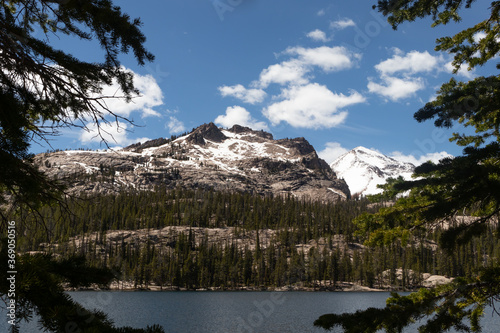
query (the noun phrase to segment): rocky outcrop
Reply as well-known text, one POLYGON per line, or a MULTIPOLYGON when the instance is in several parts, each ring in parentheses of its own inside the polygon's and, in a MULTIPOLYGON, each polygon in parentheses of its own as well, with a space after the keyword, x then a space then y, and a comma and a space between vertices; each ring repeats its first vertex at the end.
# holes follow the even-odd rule
POLYGON ((255 131, 248 127, 244 127, 239 125, 234 125, 229 131, 236 134, 249 133, 261 138, 269 140, 273 140, 273 135, 262 130, 260 131, 255 131))
POLYGON ((428 273, 424 273, 423 276, 423 280, 422 285, 425 287, 430 288, 435 287, 439 285, 447 284, 453 281, 453 278, 446 277, 441 275, 432 275, 428 273))
POLYGON ((202 125, 196 129, 190 134, 186 140, 191 143, 199 145, 203 145, 206 144, 206 140, 219 143, 224 141, 227 138, 222 132, 219 128, 217 128, 215 124, 211 122, 212 123, 202 125))
POLYGON ((313 147, 303 138, 274 140, 271 134, 236 125, 229 129, 221 129, 210 123, 198 127, 189 134, 174 140, 156 139, 115 151, 68 151, 40 154, 35 157, 36 164, 51 177, 66 181, 74 192, 111 192, 123 189, 150 190, 158 186, 170 188, 202 188, 225 191, 238 191, 264 195, 292 195, 310 200, 331 201, 348 198, 350 194, 348 186, 343 180, 339 180, 326 162, 319 158, 313 147))

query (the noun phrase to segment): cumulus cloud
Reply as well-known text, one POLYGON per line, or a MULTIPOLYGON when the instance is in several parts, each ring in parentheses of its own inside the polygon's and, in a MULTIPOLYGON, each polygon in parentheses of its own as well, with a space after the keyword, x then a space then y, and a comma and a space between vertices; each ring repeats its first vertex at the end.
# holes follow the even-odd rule
POLYGON ((329 164, 333 163, 337 158, 344 154, 348 152, 349 150, 341 146, 341 144, 337 142, 327 142, 325 145, 325 149, 322 149, 324 150, 318 152, 319 157, 323 159, 329 164))
POLYGON ((365 102, 365 98, 359 93, 355 91, 351 91, 350 95, 338 94, 332 92, 326 86, 315 83, 299 86, 292 86, 283 90, 280 96, 281 101, 273 103, 263 110, 263 114, 275 125, 283 121, 287 122, 293 127, 316 128, 331 128, 343 123, 347 116, 347 112, 342 109, 348 106, 365 102))
POLYGON ((257 84, 263 88, 267 88, 269 85, 274 83, 284 85, 289 83, 300 84, 305 84, 309 81, 305 76, 310 70, 307 65, 302 62, 295 59, 289 61, 285 61, 279 64, 274 64, 263 70, 260 74, 259 81, 257 84))
POLYGON ((352 19, 346 18, 344 18, 339 20, 330 22, 330 28, 338 30, 342 30, 347 28, 356 26, 356 24, 352 19))
POLYGON ((311 73, 316 66, 326 72, 338 71, 348 69, 354 66, 357 60, 361 58, 360 54, 354 53, 343 47, 331 47, 324 46, 316 48, 292 47, 286 49, 283 53, 295 57, 277 64, 272 65, 262 71, 258 81, 253 84, 262 88, 266 88, 273 83, 284 85, 288 84, 301 85, 308 84, 311 77, 307 77, 307 74, 311 73))
POLYGON ((374 67, 383 75, 392 75, 399 72, 407 74, 414 74, 424 72, 432 72, 439 68, 443 63, 442 57, 437 56, 433 56, 426 51, 424 52, 412 51, 406 54, 404 54, 400 49, 395 49, 395 53, 393 57, 379 63, 374 67))
MULTIPOLYGON (((479 43, 488 36, 484 31, 481 31, 473 35, 473 41, 477 44, 479 43)), ((481 51, 476 51, 473 55, 473 57, 481 57, 480 52, 481 51)), ((496 37, 495 40, 496 43, 500 43, 500 37, 496 37)), ((500 56, 496 55, 492 58, 494 59, 498 59, 499 57, 500 56)), ((488 48, 487 46, 487 50, 482 50, 485 51, 490 50, 489 46, 488 48)))
POLYGON ((411 163, 417 166, 422 164, 428 161, 433 161, 431 162, 438 163, 442 159, 448 157, 453 157, 453 156, 444 151, 440 152, 427 153, 427 154, 417 157, 413 154, 406 155, 398 151, 396 151, 388 155, 391 157, 399 161, 404 162, 411 163))
POLYGON ((223 127, 229 128, 236 124, 242 126, 249 127, 255 130, 268 130, 268 125, 264 122, 260 122, 251 117, 251 114, 244 108, 240 106, 233 106, 226 109, 225 115, 220 115, 216 118, 214 122, 219 125, 223 127))
POLYGON ((185 131, 186 129, 183 122, 179 120, 175 117, 170 115, 169 120, 165 125, 166 128, 168 128, 170 133, 175 134, 181 133, 185 131))
POLYGON ((251 104, 261 103, 267 95, 265 91, 261 89, 246 89, 242 84, 238 84, 233 86, 222 86, 218 88, 219 91, 223 97, 231 96, 241 100, 242 101, 251 104))
MULTIPOLYGON (((132 112, 140 112, 142 117, 155 116, 161 116, 154 108, 163 104, 163 94, 155 79, 150 75, 143 76, 122 66, 120 69, 131 74, 135 88, 139 91, 139 95, 132 94, 132 99, 128 103, 118 83, 114 79, 111 85, 102 85, 100 93, 94 93, 90 94, 89 98, 93 99, 93 106, 99 111, 101 111, 104 117, 111 116, 108 110, 115 115, 125 117, 129 117, 132 112)), ((17 83, 23 86, 41 98, 51 98, 52 91, 44 88, 38 75, 29 75, 21 79, 16 79, 17 83)), ((57 65, 48 65, 54 69, 54 73, 63 81, 67 82, 69 86, 73 86, 72 93, 77 94, 81 90, 75 87, 79 86, 70 75, 69 77, 66 70, 57 65)), ((3 74, 10 75, 14 75, 6 70, 2 69, 3 74)), ((72 114, 67 115, 71 122, 75 120, 72 114)))
POLYGON ((149 138, 129 138, 128 134, 132 133, 127 129, 128 127, 127 123, 122 122, 118 122, 100 123, 99 127, 94 123, 88 124, 86 129, 83 129, 80 134, 79 138, 81 142, 86 144, 91 143, 100 143, 104 140, 108 145, 113 146, 115 145, 122 146, 128 145, 139 141, 143 142, 149 140, 149 138))
POLYGON ((369 92, 378 94, 393 101, 397 101, 406 98, 415 96, 419 90, 423 90, 425 86, 423 77, 416 74, 424 74, 435 73, 443 71, 450 71, 447 67, 446 62, 443 56, 434 56, 426 51, 423 52, 413 51, 406 53, 396 48, 392 57, 381 62, 374 67, 380 73, 380 82, 377 83, 373 78, 369 78, 368 88, 369 92))
POLYGON ((393 101, 397 101, 401 99, 407 98, 415 95, 417 91, 421 90, 425 88, 424 82, 422 78, 405 78, 403 79, 395 77, 387 76, 381 76, 382 84, 374 82, 371 79, 367 85, 369 92, 381 95, 393 101))
POLYGON ((326 36, 326 33, 318 29, 315 30, 310 32, 306 35, 306 36, 310 38, 315 41, 323 42, 327 42, 331 40, 331 39, 326 36))
MULTIPOLYGON (((467 65, 463 64, 462 64, 456 73, 457 75, 462 76, 468 79, 469 80, 473 79, 476 77, 475 70, 473 69, 469 71, 467 65)), ((450 73, 454 73, 455 67, 452 63, 452 61, 445 63, 445 70, 450 73)))
MULTIPOLYGON (((398 48, 394 48, 394 56, 374 66, 383 75, 392 75, 399 73, 406 76, 421 73, 437 73, 442 72, 453 73, 455 68, 452 63, 452 61, 442 55, 434 56, 425 50, 425 52, 411 51, 406 54, 398 48)), ((466 65, 461 65, 456 74, 464 77, 468 79, 472 79, 476 76, 473 70, 469 71, 466 65)))
MULTIPOLYGON (((344 47, 332 47, 324 46, 313 48, 295 47, 288 48, 279 55, 288 57, 288 59, 276 64, 271 65, 261 71, 258 79, 250 84, 254 89, 248 89, 241 85, 219 87, 220 93, 224 96, 233 96, 250 103, 263 101, 266 94, 264 90, 272 84, 277 84, 283 86, 279 95, 272 96, 271 102, 261 112, 274 126, 283 121, 295 127, 316 128, 330 128, 341 124, 347 116, 347 111, 343 108, 355 104, 365 102, 365 98, 358 92, 352 91, 347 95, 332 92, 326 86, 310 82, 314 77, 315 70, 321 70, 325 73, 329 73, 349 69, 355 66, 361 55, 353 52, 344 47)), ((265 123, 255 121, 244 108, 234 106, 226 109, 226 115, 219 116, 215 121, 226 127, 238 124, 260 129, 267 128, 265 123)))
MULTIPOLYGON (((141 75, 125 68, 123 69, 132 73, 135 87, 139 90, 139 96, 133 96, 132 100, 127 103, 119 86, 116 82, 111 85, 103 87, 101 94, 92 97, 104 97, 103 102, 105 107, 118 116, 129 118, 132 113, 136 112, 140 113, 142 118, 152 116, 157 117, 161 117, 160 113, 153 108, 163 105, 163 94, 155 79, 150 75, 141 75)), ((94 123, 89 123, 79 134, 79 140, 83 143, 100 143, 104 141, 111 146, 124 146, 141 140, 146 142, 150 138, 130 138, 131 131, 128 128, 131 124, 113 119, 110 122, 102 121, 98 125, 94 123)), ((105 119, 109 118, 105 110, 103 110, 105 119)), ((98 108, 102 107, 96 104, 98 108)))
POLYGON ((483 31, 479 31, 481 32, 476 33, 473 37, 474 42, 478 43, 478 42, 487 37, 487 34, 483 31))
POLYGON ((316 66, 322 69, 326 72, 340 71, 341 70, 348 69, 354 66, 356 60, 360 60, 361 55, 350 51, 344 47, 334 47, 323 46, 316 48, 293 47, 287 49, 285 53, 298 56, 300 61, 307 65, 316 66))
POLYGON ((131 102, 127 103, 117 83, 112 85, 103 87, 102 95, 110 97, 105 99, 106 107, 114 113, 121 116, 129 117, 132 112, 140 112, 142 117, 154 116, 158 117, 162 115, 157 111, 153 109, 163 104, 163 94, 155 79, 150 75, 140 75, 132 71, 134 84, 141 94, 131 100, 131 102))
MULTIPOLYGON (((395 101, 410 97, 415 96, 416 92, 425 88, 423 78, 417 74, 433 74, 443 72, 452 74, 454 67, 451 61, 442 55, 435 56, 426 51, 423 52, 413 51, 406 53, 397 48, 394 48, 394 56, 378 63, 375 68, 380 75, 380 82, 376 83, 373 78, 369 78, 368 88, 370 92, 375 93, 395 101)), ((456 74, 471 79, 475 77, 474 71, 468 71, 466 66, 461 66, 456 74)))

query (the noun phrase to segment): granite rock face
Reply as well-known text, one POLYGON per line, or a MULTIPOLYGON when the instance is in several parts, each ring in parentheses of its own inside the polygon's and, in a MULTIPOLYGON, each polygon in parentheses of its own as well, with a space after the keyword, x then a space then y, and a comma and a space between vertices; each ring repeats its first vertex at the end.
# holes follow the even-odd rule
POLYGON ((211 123, 200 126, 187 135, 171 140, 162 138, 135 144, 119 150, 93 151, 63 151, 40 154, 35 157, 35 163, 51 177, 63 180, 68 183, 72 192, 103 193, 112 193, 123 189, 152 190, 160 185, 169 188, 199 188, 226 191, 237 191, 265 195, 291 195, 309 200, 332 201, 345 199, 350 197, 349 189, 345 181, 339 179, 326 162, 319 158, 314 148, 303 138, 274 140, 272 134, 236 125, 229 129, 221 129, 211 123))

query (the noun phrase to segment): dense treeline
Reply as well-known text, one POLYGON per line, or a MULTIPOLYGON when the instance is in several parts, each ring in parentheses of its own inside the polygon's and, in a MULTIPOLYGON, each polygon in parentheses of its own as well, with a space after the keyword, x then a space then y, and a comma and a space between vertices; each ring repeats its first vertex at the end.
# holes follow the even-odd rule
MULTIPOLYGON (((34 250, 39 242, 57 242, 73 236, 95 231, 118 230, 134 230, 146 228, 159 228, 182 225, 194 227, 236 227, 247 230, 294 228, 294 235, 298 241, 305 241, 323 236, 336 234, 351 235, 353 231, 352 219, 361 213, 370 210, 368 200, 356 201, 343 201, 336 204, 306 201, 300 200, 290 196, 284 198, 237 193, 229 193, 199 190, 170 190, 156 189, 155 191, 141 192, 122 192, 115 195, 101 195, 90 197, 84 197, 70 201, 66 207, 44 207, 40 213, 45 217, 43 228, 38 227, 31 230, 23 230, 26 240, 30 240, 29 248, 34 250)), ((39 220, 39 215, 21 216, 22 220, 39 220)), ((26 225, 37 225, 34 221, 26 225)))
POLYGON ((493 236, 494 230, 450 254, 439 251, 435 242, 442 232, 438 229, 432 234, 410 239, 404 244, 399 241, 373 248, 366 248, 360 244, 365 236, 354 233, 353 219, 363 213, 375 211, 379 208, 365 199, 328 203, 304 201, 291 197, 263 197, 249 194, 180 189, 172 190, 157 189, 149 192, 125 192, 114 195, 102 195, 70 201, 65 210, 58 207, 46 207, 41 210, 45 222, 38 223, 40 216, 16 216, 31 223, 22 223, 33 227, 20 230, 19 248, 26 251, 51 249, 64 257, 82 254, 96 267, 111 266, 121 275, 121 280, 145 287, 152 284, 163 287, 202 288, 278 287, 292 285, 333 288, 341 281, 358 283, 372 287, 413 288, 422 284, 422 273, 456 276, 470 275, 475 269, 489 264, 490 258, 498 257, 500 246, 498 239, 493 236), (230 228, 234 236, 231 240, 215 241, 204 234, 195 234, 190 228, 230 228), (109 230, 134 230, 147 229, 147 240, 108 239, 109 230), (152 231, 173 226, 186 226, 185 231, 159 240, 152 231), (269 239, 263 240, 261 230, 273 230, 269 239), (55 249, 48 244, 63 244, 55 249))

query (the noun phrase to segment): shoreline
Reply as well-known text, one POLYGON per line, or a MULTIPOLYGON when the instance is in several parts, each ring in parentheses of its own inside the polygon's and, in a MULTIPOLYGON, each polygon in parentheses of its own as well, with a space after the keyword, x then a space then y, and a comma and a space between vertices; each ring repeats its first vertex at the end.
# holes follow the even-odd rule
POLYGON ((186 288, 174 286, 161 287, 156 285, 140 286, 134 286, 131 284, 126 284, 120 287, 116 282, 108 288, 91 287, 71 288, 65 288, 65 291, 77 292, 82 291, 92 291, 135 292, 139 291, 156 292, 229 292, 239 292, 243 291, 248 292, 390 292, 394 291, 399 292, 409 292, 424 288, 423 286, 417 288, 405 289, 392 287, 384 288, 372 288, 353 283, 343 282, 339 282, 335 285, 310 287, 292 285, 279 287, 240 287, 224 288, 220 287, 198 288, 186 288))
POLYGON ((440 285, 450 283, 454 279, 439 275, 432 275, 428 273, 423 273, 425 279, 418 283, 408 288, 387 284, 377 284, 379 288, 365 286, 355 282, 337 281, 334 283, 328 280, 315 280, 309 285, 305 285, 303 281, 294 284, 277 287, 271 286, 259 286, 218 287, 198 288, 190 288, 175 286, 160 286, 153 284, 145 284, 139 285, 129 281, 114 280, 107 288, 101 288, 97 285, 93 285, 89 287, 71 288, 64 286, 64 291, 149 291, 153 292, 164 291, 196 291, 200 292, 211 291, 237 291, 268 292, 281 291, 326 292, 324 291, 333 292, 411 292, 416 291, 422 288, 431 288, 440 285))

